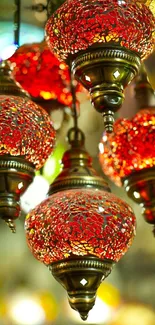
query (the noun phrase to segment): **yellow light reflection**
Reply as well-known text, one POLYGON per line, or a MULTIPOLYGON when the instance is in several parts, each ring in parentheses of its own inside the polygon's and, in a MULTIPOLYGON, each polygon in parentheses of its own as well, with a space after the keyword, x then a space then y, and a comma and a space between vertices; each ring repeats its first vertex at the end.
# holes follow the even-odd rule
POLYGON ((119 290, 111 284, 107 282, 103 282, 100 286, 97 292, 97 296, 106 304, 111 307, 116 308, 121 304, 121 298, 119 290))
POLYGON ((144 305, 138 304, 124 304, 126 305, 122 306, 111 323, 108 325, 154 325, 155 323, 155 314, 153 310, 144 305))

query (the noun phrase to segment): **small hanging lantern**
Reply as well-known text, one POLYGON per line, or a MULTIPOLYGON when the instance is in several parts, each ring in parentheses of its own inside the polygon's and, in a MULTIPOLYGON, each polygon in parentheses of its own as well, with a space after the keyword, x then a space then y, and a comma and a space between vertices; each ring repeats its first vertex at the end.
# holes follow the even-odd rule
POLYGON ((124 97, 123 90, 138 73, 140 66, 140 61, 149 55, 153 49, 154 45, 154 30, 155 20, 153 14, 147 5, 133 0, 118 1, 112 0, 66 0, 48 20, 46 26, 46 39, 48 44, 52 51, 56 52, 60 58, 71 64, 73 72, 77 80, 81 82, 85 88, 89 90, 92 103, 97 111, 101 112, 104 118, 104 122, 106 131, 111 132, 114 119, 114 114, 121 106, 124 97))
POLYGON ((34 103, 27 97, 27 93, 14 81, 10 67, 7 62, 2 62, 0 65, 0 218, 4 219, 14 233, 15 231, 15 226, 13 220, 19 217, 20 211, 20 207, 19 202, 20 196, 24 193, 28 186, 32 181, 35 169, 41 168, 53 149, 55 138, 55 133, 48 115, 43 109, 34 103))
POLYGON ((155 139, 155 95, 153 90, 147 79, 146 73, 143 69, 135 83, 135 95, 139 109, 138 113, 130 120, 125 119, 121 119, 116 122, 114 126, 114 132, 110 135, 104 134, 101 140, 99 147, 100 148, 99 159, 104 173, 112 179, 117 185, 124 186, 129 197, 142 207, 142 213, 148 223, 155 225, 155 145, 154 147, 155 139))
POLYGON ((135 232, 135 217, 131 209, 127 204, 110 193, 110 189, 104 179, 98 176, 95 170, 92 168, 91 159, 83 147, 83 135, 80 130, 71 129, 69 132, 69 142, 71 145, 71 149, 65 153, 62 161, 64 166, 62 171, 50 187, 48 198, 30 212, 26 219, 25 226, 28 245, 30 249, 36 258, 48 266, 56 280, 61 283, 68 293, 68 297, 71 307, 79 312, 83 320, 87 319, 88 313, 95 303, 96 290, 100 284, 110 273, 113 265, 121 258, 131 245, 135 232), (77 131, 79 140, 74 141, 77 131))
POLYGON ((68 140, 71 148, 65 152, 62 160, 63 166, 63 170, 51 185, 49 191, 49 197, 29 213, 25 223, 26 235, 29 248, 37 259, 48 266, 56 280, 61 283, 68 293, 68 297, 71 307, 79 312, 82 319, 86 320, 90 309, 92 308, 95 302, 96 291, 100 284, 110 273, 113 265, 118 261, 131 245, 135 232, 135 217, 130 207, 125 203, 110 193, 110 189, 104 179, 98 176, 92 166, 92 162, 91 158, 85 150, 84 145, 84 134, 78 129, 77 122, 77 118, 75 89, 72 81, 71 86, 73 103, 74 119, 74 127, 68 131, 68 140))

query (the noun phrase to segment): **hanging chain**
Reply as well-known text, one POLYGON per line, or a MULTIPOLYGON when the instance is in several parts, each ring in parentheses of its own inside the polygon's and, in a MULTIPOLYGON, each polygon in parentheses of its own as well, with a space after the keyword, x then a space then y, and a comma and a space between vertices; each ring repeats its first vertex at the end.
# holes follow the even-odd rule
POLYGON ((75 82, 74 79, 73 75, 70 69, 70 76, 71 80, 70 83, 70 87, 72 98, 72 111, 74 123, 74 128, 77 129, 78 129, 78 122, 77 107, 76 108, 77 104, 76 95, 75 89, 76 91, 76 87, 74 83, 75 82))
POLYGON ((71 67, 70 70, 70 80, 71 78, 70 85, 70 89, 72 97, 72 114, 74 123, 73 128, 71 128, 68 132, 68 141, 72 146, 81 147, 84 145, 84 141, 85 139, 84 134, 78 127, 78 118, 77 107, 76 90, 75 80, 71 70, 71 67))
POLYGON ((15 7, 14 16, 14 45, 15 43, 16 47, 19 47, 19 43, 20 31, 20 18, 21 4, 21 0, 14 0, 15 7))

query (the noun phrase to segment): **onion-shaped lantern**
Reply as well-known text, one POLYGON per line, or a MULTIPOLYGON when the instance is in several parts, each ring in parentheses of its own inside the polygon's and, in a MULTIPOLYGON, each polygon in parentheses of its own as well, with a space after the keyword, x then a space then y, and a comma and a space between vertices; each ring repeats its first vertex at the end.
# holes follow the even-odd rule
POLYGON ((123 119, 119 119, 114 125, 114 132, 110 135, 104 134, 101 140, 99 147, 100 148, 99 159, 104 173, 108 176, 118 185, 124 185, 128 196, 142 207, 142 213, 148 223, 155 225, 155 149, 154 145, 155 141, 155 97, 154 92, 150 85, 144 72, 143 72, 137 80, 135 88, 137 101, 137 105, 141 108, 135 116, 131 120, 123 119))
POLYGON ((91 159, 83 147, 83 137, 82 132, 73 128, 69 132, 69 141, 71 145, 71 149, 66 152, 63 157, 63 170, 50 187, 48 198, 30 212, 26 219, 25 227, 28 246, 36 258, 48 266, 56 280, 61 283, 68 293, 69 302, 72 308, 79 312, 83 320, 87 319, 88 313, 95 303, 96 290, 100 284, 110 273, 113 265, 121 258, 131 245, 135 232, 135 217, 131 208, 124 202, 114 195, 110 193, 110 189, 104 179, 98 176, 92 165, 91 159), (76 135, 76 141, 74 141, 76 135))
MULTIPOLYGON (((53 101, 57 101, 59 106, 72 106, 72 97, 70 89, 70 72, 68 66, 63 62, 59 61, 56 55, 51 52, 48 47, 45 41, 39 43, 25 44, 18 48, 12 57, 9 59, 12 63, 14 67, 14 77, 20 84, 29 94, 33 99, 43 103, 45 101, 50 103, 52 110, 52 105, 53 101)), ((78 92, 82 91, 82 86, 75 81, 77 85, 76 90, 78 92)))
POLYGON ((146 4, 133 0, 118 1, 112 0, 66 0, 48 20, 46 26, 46 40, 51 50, 56 52, 63 60, 67 60, 71 65, 76 78, 89 90, 91 97, 91 101, 97 110, 103 114, 104 118, 105 127, 107 131, 111 132, 114 119, 113 115, 120 107, 124 97, 123 90, 138 73, 140 65, 140 60, 145 58, 152 52, 154 45, 154 31, 155 19, 153 14, 146 4))
POLYGON ((41 168, 48 157, 52 152, 55 140, 55 131, 48 115, 44 110, 29 99, 23 89, 13 79, 9 65, 5 62, 2 62, 0 66, 0 217, 6 221, 14 233, 15 232, 15 228, 13 220, 19 217, 20 211, 19 199, 33 179, 35 169, 41 168))

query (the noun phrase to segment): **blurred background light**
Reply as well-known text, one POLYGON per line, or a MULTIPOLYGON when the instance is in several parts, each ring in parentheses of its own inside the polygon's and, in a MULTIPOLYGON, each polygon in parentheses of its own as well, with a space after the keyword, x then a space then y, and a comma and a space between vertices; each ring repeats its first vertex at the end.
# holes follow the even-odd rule
POLYGON ((48 159, 45 164, 43 168, 43 175, 49 183, 52 183, 54 180, 58 175, 61 172, 62 168, 62 163, 61 161, 64 153, 66 149, 65 145, 61 144, 62 143, 57 143, 55 149, 53 153, 48 159))
POLYGON ((14 288, 9 295, 5 296, 1 302, 5 306, 5 310, 2 312, 0 308, 0 319, 4 319, 4 324, 9 325, 44 325, 51 324, 58 316, 58 305, 53 295, 48 291, 38 291, 29 289, 24 286, 22 287, 19 286, 18 288, 14 288))
POLYGON ((13 324, 22 325, 40 325, 44 324, 45 318, 45 312, 44 310, 37 299, 25 294, 19 293, 21 294, 14 295, 12 300, 10 300, 9 307, 9 317, 13 324))
POLYGON ((63 154, 65 151, 65 147, 62 143, 58 143, 53 153, 48 159, 45 164, 42 171, 42 175, 38 174, 41 172, 37 172, 32 184, 28 187, 27 191, 22 195, 21 200, 21 207, 24 213, 28 214, 27 213, 42 201, 45 199, 49 188, 49 184, 54 181, 54 180, 60 172, 62 168, 62 164, 61 161, 63 154))
POLYGON ((113 308, 117 308, 121 303, 121 296, 119 291, 115 286, 110 283, 105 281, 100 286, 97 292, 97 295, 104 303, 113 308))
POLYGON ((115 316, 112 322, 107 325, 154 325, 155 323, 155 314, 153 310, 149 307, 142 304, 135 303, 130 303, 123 305, 118 311, 118 312, 115 316))
MULTIPOLYGON (((0 56, 0 60, 4 59, 8 59, 14 53, 16 49, 16 47, 14 44, 13 22, 1 21, 0 24, 1 44, 0 56)), ((32 24, 21 23, 20 30, 20 45, 24 44, 28 42, 30 43, 35 42, 39 42, 43 40, 44 34, 44 30, 41 28, 37 26, 31 25, 32 24)))
POLYGON ((36 175, 32 183, 28 188, 26 192, 22 195, 21 200, 21 205, 22 209, 26 214, 38 204, 45 199, 49 188, 49 184, 47 180, 42 176, 40 175, 36 175))

